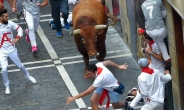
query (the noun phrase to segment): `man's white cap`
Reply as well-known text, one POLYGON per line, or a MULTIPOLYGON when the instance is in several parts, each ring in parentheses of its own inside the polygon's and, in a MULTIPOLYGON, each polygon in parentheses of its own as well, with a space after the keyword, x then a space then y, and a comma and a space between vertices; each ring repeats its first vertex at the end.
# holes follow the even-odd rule
POLYGON ((146 58, 142 58, 138 60, 138 64, 142 67, 147 67, 148 65, 148 60, 146 58))

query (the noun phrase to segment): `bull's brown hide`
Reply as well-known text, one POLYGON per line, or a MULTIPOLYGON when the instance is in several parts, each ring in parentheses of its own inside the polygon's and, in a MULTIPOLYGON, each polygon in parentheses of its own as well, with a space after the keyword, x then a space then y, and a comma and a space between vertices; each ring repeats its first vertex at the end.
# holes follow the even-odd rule
MULTIPOLYGON (((103 61, 106 56, 106 50, 105 43, 107 28, 108 27, 104 25, 108 25, 108 17, 104 9, 104 7, 101 3, 96 1, 97 0, 84 0, 80 2, 74 7, 72 14, 74 16, 72 17, 74 29, 73 33, 75 42, 79 52, 80 52, 83 57, 84 62, 86 67, 88 66, 89 62, 89 58, 95 55, 98 61, 103 61), (106 27, 104 28, 95 28, 96 25, 101 25, 106 27), (99 55, 96 54, 99 53, 99 55)), ((113 19, 115 18, 110 17, 113 19)))

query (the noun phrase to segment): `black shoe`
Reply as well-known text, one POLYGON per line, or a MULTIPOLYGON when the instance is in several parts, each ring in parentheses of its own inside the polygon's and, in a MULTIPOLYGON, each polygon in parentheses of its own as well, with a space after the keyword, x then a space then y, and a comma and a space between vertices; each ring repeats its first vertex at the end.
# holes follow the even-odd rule
POLYGON ((138 102, 141 104, 145 103, 144 102, 144 99, 143 98, 138 102))
POLYGON ((127 96, 125 100, 129 102, 130 102, 136 97, 132 96, 127 96))
POLYGON ((16 21, 19 21, 21 16, 22 16, 23 12, 21 10, 21 13, 16 15, 16 21))
POLYGON ((135 110, 131 107, 127 107, 129 108, 126 110, 135 110))

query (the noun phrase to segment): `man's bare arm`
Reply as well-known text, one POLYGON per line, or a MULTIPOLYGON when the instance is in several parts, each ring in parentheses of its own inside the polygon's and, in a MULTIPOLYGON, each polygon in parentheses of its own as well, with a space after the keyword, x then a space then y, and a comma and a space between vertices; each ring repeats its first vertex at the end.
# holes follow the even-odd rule
POLYGON ((108 65, 115 67, 119 69, 122 69, 123 70, 128 68, 128 65, 126 63, 122 65, 119 65, 109 60, 105 61, 103 61, 103 65, 106 66, 110 66, 108 65))
POLYGON ((94 86, 90 86, 87 90, 73 97, 68 97, 66 101, 66 104, 68 104, 79 98, 81 98, 88 95, 93 92, 96 88, 94 86))
POLYGON ((17 10, 16 11, 16 6, 17 0, 13 0, 12 5, 12 11, 14 14, 17 10))
POLYGON ((12 0, 7 0, 11 7, 13 7, 13 3, 12 0))
POLYGON ((38 6, 43 7, 47 5, 48 5, 49 1, 48 0, 44 0, 43 3, 39 4, 37 4, 38 6))

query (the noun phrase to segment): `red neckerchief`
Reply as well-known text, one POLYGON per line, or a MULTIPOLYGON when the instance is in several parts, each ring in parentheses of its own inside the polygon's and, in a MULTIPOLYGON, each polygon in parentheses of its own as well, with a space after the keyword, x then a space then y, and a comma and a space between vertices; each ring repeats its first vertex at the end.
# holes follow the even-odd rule
POLYGON ((148 43, 150 47, 152 50, 152 44, 155 42, 152 40, 148 43))
MULTIPOLYGON (((108 97, 108 99, 106 105, 106 110, 108 110, 110 105, 110 98, 108 92, 108 90, 104 89, 103 90, 101 96, 98 103, 99 103, 99 104, 101 107, 104 101, 106 96, 108 97)), ((97 70, 97 75, 100 75, 102 72, 103 68, 98 67, 97 70)))
POLYGON ((144 72, 150 74, 150 75, 154 73, 154 70, 148 67, 144 67, 146 68, 142 68, 142 72, 144 72))
MULTIPOLYGON (((1 48, 4 42, 7 41, 11 43, 10 38, 7 37, 8 34, 12 34, 9 32, 5 33, 4 33, 1 40, 0 48, 1 48)), ((13 45, 13 44, 12 43, 12 45, 13 45)))

